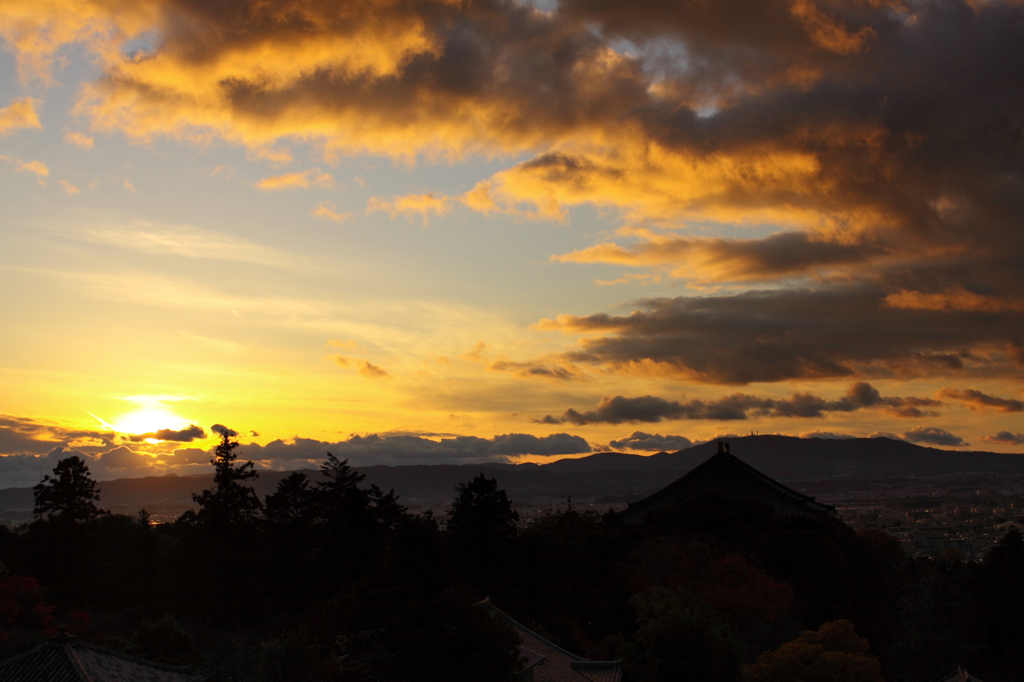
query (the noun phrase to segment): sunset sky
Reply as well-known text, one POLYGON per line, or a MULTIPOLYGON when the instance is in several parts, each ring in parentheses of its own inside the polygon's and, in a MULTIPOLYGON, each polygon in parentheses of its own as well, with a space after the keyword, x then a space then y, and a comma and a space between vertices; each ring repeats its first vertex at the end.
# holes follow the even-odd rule
POLYGON ((329 451, 358 465, 541 460, 608 449, 649 454, 730 433, 885 435, 934 446, 1020 453, 1024 429, 1024 5, 1014 1, 626 0, 0 0, 0 316, 0 487, 33 484, 63 456, 82 454, 98 478, 205 471, 220 424, 239 431, 244 457, 272 469, 309 467, 329 451))

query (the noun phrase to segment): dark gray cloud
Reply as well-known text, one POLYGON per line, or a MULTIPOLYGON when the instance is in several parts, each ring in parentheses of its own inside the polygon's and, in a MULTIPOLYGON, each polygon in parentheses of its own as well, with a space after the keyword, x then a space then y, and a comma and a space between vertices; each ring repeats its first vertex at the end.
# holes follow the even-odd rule
POLYGON ((1009 431, 1001 431, 995 434, 982 436, 980 440, 987 443, 1009 445, 1019 445, 1024 444, 1024 434, 1019 433, 1015 434, 1009 431))
POLYGON ((966 446, 970 444, 965 442, 962 438, 942 429, 935 427, 916 427, 904 433, 904 439, 914 443, 925 443, 933 445, 948 446, 966 446))
POLYGON ((134 469, 151 466, 154 462, 154 458, 138 453, 125 446, 121 446, 95 456, 96 457, 91 461, 95 462, 95 468, 108 471, 122 469, 134 469))
POLYGON ((692 446, 693 442, 684 436, 676 435, 668 435, 652 434, 636 431, 623 439, 610 441, 610 447, 617 450, 664 451, 668 452, 681 450, 692 446))
POLYGON ((896 245, 884 246, 874 239, 851 243, 841 243, 822 236, 800 231, 776 233, 762 239, 732 239, 697 237, 668 237, 660 235, 624 247, 607 243, 559 256, 556 260, 567 262, 602 262, 641 267, 667 265, 675 267, 676 276, 701 280, 738 281, 761 281, 818 272, 834 268, 866 263, 898 252, 896 245))
POLYGON ((88 443, 93 447, 103 448, 108 447, 114 442, 115 433, 89 430, 68 429, 43 420, 6 415, 0 415, 0 455, 25 454, 43 454, 51 451, 55 446, 78 442, 88 443))
POLYGON ((490 363, 487 368, 492 371, 510 372, 524 378, 537 378, 557 380, 571 380, 580 379, 581 375, 572 367, 561 364, 542 361, 515 362, 511 361, 499 360, 490 363))
POLYGON ((973 411, 978 412, 994 411, 999 412, 1019 412, 1024 411, 1024 401, 1013 399, 1002 398, 984 393, 974 389, 957 390, 950 388, 942 388, 937 395, 943 399, 961 403, 973 411))
POLYGON ((859 375, 901 376, 1021 373, 1020 361, 1011 354, 1022 342, 1024 316, 1013 311, 903 309, 887 305, 882 291, 861 285, 820 289, 753 291, 730 296, 640 300, 631 314, 614 317, 603 313, 584 317, 562 316, 556 321, 542 321, 540 328, 606 334, 582 339, 578 349, 565 353, 568 360, 628 372, 648 367, 693 380, 723 384, 845 377, 859 375), (985 346, 987 353, 973 352, 985 346))
POLYGON ((161 429, 157 431, 143 434, 133 435, 129 439, 134 442, 140 442, 148 439, 152 439, 175 442, 190 442, 194 440, 202 439, 206 437, 205 431, 199 426, 193 424, 188 427, 180 430, 166 429, 161 429))
POLYGON ((858 437, 847 434, 823 431, 814 431, 799 434, 799 438, 811 438, 831 440, 844 440, 855 439, 858 437))
POLYGON ((157 459, 139 453, 124 445, 114 447, 98 448, 94 447, 82 448, 63 446, 53 447, 44 454, 9 454, 0 458, 0 487, 21 487, 34 485, 45 475, 49 475, 60 460, 76 456, 85 462, 94 478, 102 480, 120 477, 143 475, 154 471, 150 468, 157 459))
POLYGON ((935 399, 910 397, 884 397, 868 383, 858 382, 848 388, 847 395, 837 400, 832 400, 806 393, 796 393, 784 400, 737 393, 710 401, 695 399, 684 402, 667 400, 653 395, 631 398, 620 396, 602 398, 595 410, 580 412, 571 408, 566 410, 560 418, 549 415, 533 421, 546 424, 565 423, 580 425, 600 423, 657 423, 663 420, 741 420, 754 417, 791 418, 822 418, 827 413, 855 411, 868 408, 880 408, 897 417, 907 418, 938 415, 932 410, 923 411, 919 408, 939 406, 941 402, 935 399))
POLYGON ((231 438, 234 438, 238 436, 238 432, 223 425, 219 424, 215 424, 210 427, 210 431, 219 435, 223 437, 224 436, 231 438))

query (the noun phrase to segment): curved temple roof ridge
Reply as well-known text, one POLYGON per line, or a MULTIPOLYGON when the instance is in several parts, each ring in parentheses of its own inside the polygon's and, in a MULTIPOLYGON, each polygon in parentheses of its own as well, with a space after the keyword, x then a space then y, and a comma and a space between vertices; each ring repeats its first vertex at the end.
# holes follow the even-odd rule
POLYGON ((718 441, 718 452, 668 486, 637 502, 631 503, 627 509, 620 512, 620 517, 625 523, 638 524, 646 514, 656 509, 665 508, 682 501, 695 501, 709 497, 719 497, 733 502, 754 501, 766 504, 778 515, 792 516, 837 517, 835 507, 818 502, 812 497, 791 489, 761 472, 732 454, 727 441, 718 441))

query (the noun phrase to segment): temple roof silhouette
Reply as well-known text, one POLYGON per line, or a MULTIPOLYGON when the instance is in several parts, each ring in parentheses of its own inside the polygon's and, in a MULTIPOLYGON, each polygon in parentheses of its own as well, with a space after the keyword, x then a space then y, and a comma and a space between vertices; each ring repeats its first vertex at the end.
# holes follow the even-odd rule
POLYGON ((786 516, 835 517, 837 513, 834 507, 817 502, 813 497, 802 494, 778 482, 731 454, 728 443, 719 441, 717 453, 666 487, 639 501, 630 504, 627 509, 620 512, 620 518, 627 523, 638 523, 651 510, 669 507, 678 502, 691 502, 710 497, 725 499, 733 502, 756 501, 771 507, 776 514, 786 516))
POLYGON ((61 626, 60 632, 43 645, 0 663, 0 680, 10 682, 206 682, 213 673, 194 671, 189 667, 168 666, 78 641, 61 626))

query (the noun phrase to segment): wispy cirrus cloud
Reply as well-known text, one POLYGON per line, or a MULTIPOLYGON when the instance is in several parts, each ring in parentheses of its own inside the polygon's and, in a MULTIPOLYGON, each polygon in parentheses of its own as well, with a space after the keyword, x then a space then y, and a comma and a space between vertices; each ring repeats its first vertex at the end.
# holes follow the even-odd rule
POLYGON ((169 255, 181 257, 239 262, 279 268, 295 268, 297 264, 291 255, 227 233, 211 231, 188 225, 171 225, 145 221, 118 222, 103 218, 87 221, 85 227, 56 226, 51 229, 60 234, 83 241, 155 255, 169 255))

